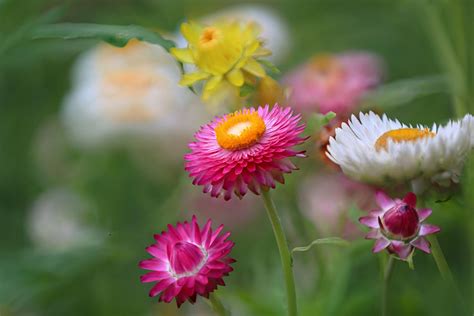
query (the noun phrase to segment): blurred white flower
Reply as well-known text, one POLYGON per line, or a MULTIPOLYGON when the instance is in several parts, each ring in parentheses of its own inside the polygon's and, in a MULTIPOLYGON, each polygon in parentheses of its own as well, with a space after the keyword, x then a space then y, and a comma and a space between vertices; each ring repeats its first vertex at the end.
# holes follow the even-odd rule
POLYGON ((100 242, 98 232, 92 225, 88 224, 91 211, 91 206, 73 192, 65 188, 55 188, 40 194, 33 204, 27 219, 27 231, 34 245, 40 249, 48 251, 62 251, 94 243, 100 242))
POLYGON ((172 56, 159 46, 133 40, 123 48, 117 48, 107 44, 101 44, 84 53, 78 60, 73 71, 72 90, 65 100, 63 112, 63 121, 71 136, 77 144, 85 146, 98 146, 110 143, 115 143, 130 139, 134 141, 153 141, 154 146, 163 141, 166 146, 182 144, 184 149, 186 141, 200 125, 208 119, 206 112, 198 97, 188 89, 178 85, 181 73, 178 65, 172 56))
MULTIPOLYGON (((276 11, 267 6, 251 4, 244 5, 239 5, 231 6, 211 14, 198 19, 199 23, 210 24, 224 20, 239 20, 245 23, 255 22, 261 29, 261 37, 265 43, 265 47, 272 51, 273 54, 266 59, 276 63, 283 61, 287 56, 291 47, 291 41, 289 28, 287 23, 276 11)), ((187 42, 181 35, 177 35, 176 39, 178 47, 186 47, 187 42)))

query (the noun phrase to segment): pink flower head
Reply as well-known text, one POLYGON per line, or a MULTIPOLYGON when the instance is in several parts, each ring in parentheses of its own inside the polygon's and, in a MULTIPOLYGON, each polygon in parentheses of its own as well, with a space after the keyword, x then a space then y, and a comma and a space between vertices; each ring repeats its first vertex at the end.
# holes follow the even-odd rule
POLYGON ((367 234, 366 238, 376 240, 373 250, 374 253, 387 249, 390 253, 395 254, 401 259, 406 260, 416 248, 430 254, 430 244, 424 236, 436 233, 440 231, 439 227, 432 225, 423 223, 426 218, 432 213, 432 209, 416 209, 416 195, 410 192, 402 200, 398 199, 393 200, 382 191, 376 192, 376 200, 381 209, 372 211, 368 216, 362 217, 359 220, 362 224, 371 228, 371 231, 367 234))
POLYGON ((378 57, 368 53, 358 52, 351 52, 351 53, 332 55, 318 55, 289 74, 284 80, 285 84, 289 86, 291 92, 290 97, 290 104, 294 105, 300 112, 313 112, 317 111, 324 114, 331 111, 340 114, 348 115, 356 110, 359 100, 364 93, 378 85, 382 79, 382 70, 381 63, 378 57))
POLYGON ((317 227, 318 231, 324 236, 342 235, 345 239, 354 239, 360 237, 362 234, 354 222, 350 220, 349 211, 354 204, 359 209, 367 211, 374 207, 373 197, 375 189, 367 185, 350 180, 341 173, 337 172, 328 172, 324 171, 309 177, 302 183, 299 197, 301 208, 305 216, 317 227))
POLYGON ((217 118, 209 124, 202 127, 195 135, 196 141, 189 144, 191 152, 185 155, 185 168, 193 179, 193 184, 204 186, 204 193, 210 193, 214 198, 224 194, 224 200, 229 200, 233 193, 240 198, 244 196, 249 189, 256 194, 260 194, 262 189, 275 188, 275 181, 284 183, 283 173, 289 173, 298 168, 288 159, 292 157, 304 157, 304 151, 296 151, 291 148, 296 145, 303 143, 306 139, 299 136, 305 128, 304 124, 300 124, 301 116, 293 114, 291 108, 285 108, 275 105, 272 109, 268 105, 264 107, 245 109, 217 118))
POLYGON ((194 303, 198 294, 207 298, 219 285, 225 285, 223 277, 228 275, 233 270, 230 264, 236 261, 228 256, 235 244, 227 239, 231 233, 220 234, 224 225, 219 226, 214 232, 211 227, 212 223, 210 219, 201 230, 194 215, 191 222, 177 223, 176 228, 168 224, 168 230, 154 236, 156 242, 145 250, 154 257, 140 262, 139 267, 151 271, 140 277, 142 283, 156 282, 148 294, 152 297, 160 294, 159 301, 171 302, 175 297, 178 307, 187 300, 194 303))

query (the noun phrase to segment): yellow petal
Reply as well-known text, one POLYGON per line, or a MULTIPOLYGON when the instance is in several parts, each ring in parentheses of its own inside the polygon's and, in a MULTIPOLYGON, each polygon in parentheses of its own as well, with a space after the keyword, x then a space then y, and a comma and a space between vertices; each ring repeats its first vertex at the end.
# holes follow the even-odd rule
POLYGON ((196 45, 202 32, 202 27, 198 24, 194 22, 190 22, 188 23, 183 23, 181 26, 181 32, 187 41, 193 45, 196 45))
POLYGON ((242 86, 244 82, 244 77, 242 71, 239 69, 234 69, 226 75, 227 78, 231 84, 238 87, 242 86))
POLYGON ((214 90, 221 81, 222 80, 222 76, 218 75, 217 76, 213 76, 210 80, 208 80, 204 87, 204 91, 209 91, 214 90))
POLYGON ((261 65, 261 64, 256 61, 255 59, 249 58, 243 68, 246 71, 258 77, 264 77, 266 74, 264 69, 261 65))
POLYGON ((190 50, 189 49, 175 48, 171 48, 170 53, 178 60, 184 63, 193 63, 194 61, 194 59, 190 50))
POLYGON ((272 54, 271 50, 261 47, 259 47, 253 54, 254 57, 261 57, 268 56, 272 55, 272 54))
POLYGON ((245 52, 245 56, 252 56, 254 53, 260 46, 260 42, 258 41, 254 41, 246 48, 245 52))
POLYGON ((193 84, 198 81, 208 78, 210 75, 206 73, 202 72, 194 72, 196 73, 192 73, 184 74, 183 77, 180 82, 180 85, 187 86, 189 86, 193 84))

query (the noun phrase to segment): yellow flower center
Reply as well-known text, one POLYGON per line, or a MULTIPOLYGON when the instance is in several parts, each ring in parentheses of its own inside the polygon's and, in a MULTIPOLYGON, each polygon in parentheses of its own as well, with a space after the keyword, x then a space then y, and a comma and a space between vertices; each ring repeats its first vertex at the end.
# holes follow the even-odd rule
POLYGON ((215 127, 215 131, 217 142, 222 148, 230 150, 238 150, 250 147, 260 139, 264 133, 266 129, 263 119, 259 116, 257 112, 250 112, 248 109, 243 111, 237 111, 229 115, 220 123, 215 127))
POLYGON ((213 27, 206 27, 203 31, 200 37, 199 41, 200 47, 205 49, 207 48, 211 48, 215 46, 219 40, 220 36, 221 38, 221 33, 217 28, 213 27))
POLYGON ((379 137, 374 145, 377 151, 382 149, 386 150, 387 148, 389 138, 396 143, 405 142, 409 141, 410 142, 414 142, 420 139, 430 137, 434 137, 436 134, 427 128, 423 129, 413 128, 402 128, 398 129, 392 130, 386 132, 379 137))

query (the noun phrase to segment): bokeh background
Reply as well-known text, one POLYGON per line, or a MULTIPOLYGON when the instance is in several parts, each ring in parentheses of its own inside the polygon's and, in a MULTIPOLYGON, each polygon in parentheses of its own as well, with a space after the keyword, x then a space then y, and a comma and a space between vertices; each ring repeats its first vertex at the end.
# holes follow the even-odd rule
MULTIPOLYGON (((283 315, 284 294, 278 255, 261 200, 251 197, 240 202, 221 203, 201 194, 184 173, 182 157, 192 136, 177 140, 182 146, 167 145, 149 153, 143 147, 105 146, 86 149, 76 146, 69 140, 61 120, 62 105, 71 85, 72 66, 78 55, 98 43, 93 40, 44 40, 12 39, 9 35, 40 21, 40 17, 63 22, 82 22, 125 25, 136 24, 172 35, 186 18, 198 18, 229 6, 240 5, 242 1, 87 0, 75 1, 0 0, 0 315, 212 315, 202 298, 195 306, 186 304, 179 310, 172 304, 160 304, 148 297, 149 284, 140 284, 138 262, 148 256, 143 248, 153 242, 153 234, 165 229, 166 224, 189 218, 194 213, 223 222, 233 231, 235 270, 226 280, 227 286, 218 291, 236 315, 283 315), (44 14, 58 7, 57 16, 45 18, 44 14)), ((282 74, 317 53, 335 53, 350 50, 366 50, 379 55, 385 62, 385 83, 436 75, 442 73, 421 16, 411 1, 357 0, 277 0, 254 2, 272 9, 289 25, 288 56, 277 64, 282 74)), ((322 246, 294 256, 301 315, 378 315, 381 287, 380 258, 370 252, 371 242, 356 234, 350 247, 322 246)), ((415 256, 415 271, 397 261, 390 286, 389 310, 391 315, 462 315, 463 311, 454 292, 447 291, 430 256, 421 253, 415 256)), ((310 217, 294 216, 305 204, 301 203, 303 191, 311 192, 326 184, 322 181, 310 181, 322 167, 315 149, 309 146, 310 157, 300 164, 301 169, 287 177, 287 185, 277 187, 275 196, 287 228, 291 246, 302 246, 319 237, 335 235, 334 231, 323 233, 310 217)), ((435 210, 431 221, 444 229, 439 238, 466 302, 472 297, 470 269, 473 264, 467 245, 469 216, 455 191, 446 202, 430 204, 435 210)), ((446 91, 434 91, 392 106, 376 105, 380 111, 409 123, 443 123, 453 116, 450 97, 446 91)), ((348 203, 347 212, 350 221, 355 221, 361 213, 356 203, 348 203)), ((336 186, 323 197, 336 201, 339 191, 336 186)))

